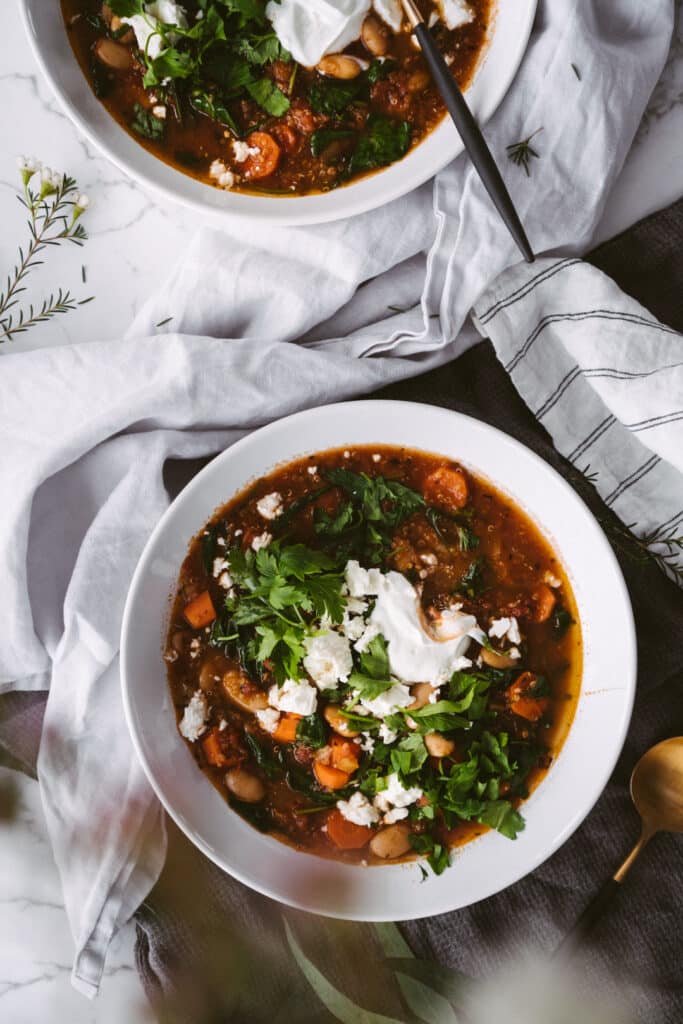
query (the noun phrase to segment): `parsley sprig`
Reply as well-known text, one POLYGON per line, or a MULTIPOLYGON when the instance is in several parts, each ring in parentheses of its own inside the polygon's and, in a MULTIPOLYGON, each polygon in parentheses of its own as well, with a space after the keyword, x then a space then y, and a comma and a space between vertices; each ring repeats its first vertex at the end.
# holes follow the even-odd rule
MULTIPOLYGON (((299 679, 302 675, 301 662, 305 654, 304 639, 314 632, 314 623, 325 616, 336 624, 343 618, 344 600, 342 595, 343 575, 334 560, 322 551, 313 550, 302 544, 284 545, 275 540, 271 545, 256 552, 235 547, 229 550, 227 556, 234 585, 233 593, 225 601, 225 623, 221 622, 221 628, 227 628, 227 641, 236 632, 246 661, 254 660, 262 667, 267 661, 276 680, 280 685, 286 678, 299 679)), ((218 645, 227 642, 224 634, 213 639, 218 645)))

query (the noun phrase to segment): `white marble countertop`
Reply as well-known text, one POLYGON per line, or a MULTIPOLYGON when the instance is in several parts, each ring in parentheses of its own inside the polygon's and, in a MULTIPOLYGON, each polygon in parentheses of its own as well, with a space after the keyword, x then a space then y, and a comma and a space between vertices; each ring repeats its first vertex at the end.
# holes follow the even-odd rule
MULTIPOLYGON (((197 223, 197 215, 182 208, 158 203, 91 148, 66 118, 40 74, 25 40, 17 4, 5 4, 0 49, 0 217, 3 228, 0 244, 4 265, 9 265, 23 230, 23 213, 15 198, 17 182, 16 153, 29 154, 73 175, 95 202, 86 219, 90 239, 83 250, 71 249, 60 256, 58 281, 51 266, 40 270, 48 287, 63 284, 80 294, 94 295, 96 300, 57 322, 11 344, 24 350, 49 343, 113 338, 125 332, 140 304, 174 260, 197 223), (81 267, 86 266, 87 284, 81 281, 81 267)), ((100 997, 92 1004, 69 987, 72 945, 56 870, 47 841, 36 783, 0 769, 0 795, 11 791, 14 811, 11 817, 0 816, 0 1019, 15 1024, 84 1024, 135 1023, 151 1019, 133 963, 133 928, 127 927, 112 948, 100 997)), ((636 140, 596 232, 595 243, 611 237, 645 215, 672 202, 683 193, 683 4, 678 0, 678 25, 667 66, 650 102, 636 140)))

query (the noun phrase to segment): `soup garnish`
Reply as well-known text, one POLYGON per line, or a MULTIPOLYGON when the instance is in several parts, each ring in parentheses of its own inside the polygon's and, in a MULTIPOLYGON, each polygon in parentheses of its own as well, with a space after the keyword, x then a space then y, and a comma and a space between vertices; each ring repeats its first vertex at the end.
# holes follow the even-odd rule
POLYGON ((541 534, 519 508, 469 471, 442 458, 405 448, 331 450, 292 463, 259 480, 218 512, 192 544, 180 574, 165 653, 180 728, 198 762, 235 809, 252 824, 301 849, 353 862, 378 863, 424 854, 437 874, 450 862, 450 848, 492 827, 513 840, 525 824, 518 806, 548 768, 569 727, 579 689, 581 640, 572 593, 558 560, 541 534))

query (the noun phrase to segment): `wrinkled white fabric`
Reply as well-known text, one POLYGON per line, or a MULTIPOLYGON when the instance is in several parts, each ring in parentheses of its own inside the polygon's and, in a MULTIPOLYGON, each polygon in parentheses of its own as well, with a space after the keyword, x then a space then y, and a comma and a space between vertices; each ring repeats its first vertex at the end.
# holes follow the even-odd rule
MULTIPOLYGON (((169 500, 161 475, 166 460, 213 455, 247 431, 295 410, 364 393, 385 383, 424 371, 454 357, 474 339, 473 328, 463 327, 468 311, 499 273, 517 260, 516 252, 465 157, 460 157, 428 185, 376 212, 339 224, 289 230, 239 224, 197 234, 166 283, 139 314, 125 340, 4 355, 0 369, 0 476, 3 498, 0 556, 6 610, 0 654, 0 688, 50 688, 38 768, 44 807, 76 945, 74 984, 87 995, 96 993, 109 939, 149 891, 164 861, 162 813, 133 756, 122 715, 117 666, 118 636, 127 587, 143 545, 169 500), (154 324, 170 316, 165 335, 154 334, 154 324)), ((486 130, 536 251, 579 252, 588 242, 666 56, 674 16, 671 0, 581 0, 542 0, 531 42, 516 81, 486 130), (542 127, 529 179, 506 159, 505 146, 542 127)))

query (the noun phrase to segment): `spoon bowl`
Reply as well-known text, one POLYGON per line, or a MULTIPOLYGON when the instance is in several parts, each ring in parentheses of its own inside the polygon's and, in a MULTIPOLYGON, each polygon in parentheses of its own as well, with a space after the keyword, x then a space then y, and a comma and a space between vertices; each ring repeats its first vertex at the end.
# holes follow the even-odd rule
POLYGON ((683 737, 675 737, 659 743, 644 754, 635 766, 631 779, 631 796, 645 827, 653 834, 659 831, 683 833, 683 737))

